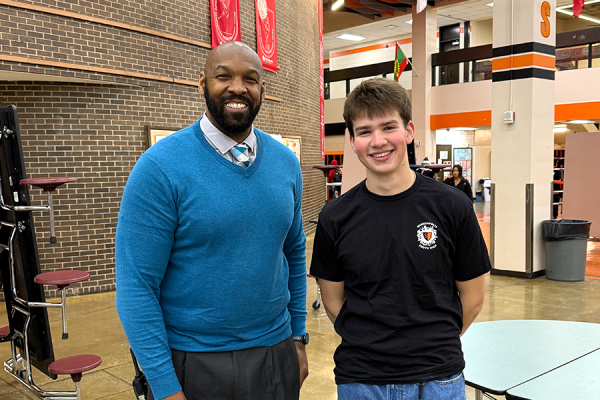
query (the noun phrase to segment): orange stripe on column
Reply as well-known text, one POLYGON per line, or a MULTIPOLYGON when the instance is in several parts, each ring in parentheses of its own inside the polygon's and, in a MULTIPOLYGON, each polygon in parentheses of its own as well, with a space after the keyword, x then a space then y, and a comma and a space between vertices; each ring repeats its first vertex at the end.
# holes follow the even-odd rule
POLYGON ((555 114, 554 121, 566 121, 580 119, 600 119, 600 102, 587 102, 585 103, 581 103, 561 104, 555 105, 555 114))
POLYGON ((499 70, 510 69, 512 66, 512 57, 506 57, 504 58, 493 59, 492 62, 492 70, 495 71, 499 70))
POLYGON ((522 55, 513 56, 513 68, 530 67, 539 67, 555 69, 555 57, 538 54, 526 54, 522 55))
POLYGON ((459 113, 448 114, 430 115, 430 129, 440 129, 460 127, 470 127, 491 126, 491 110, 485 110, 487 111, 482 111, 459 113))

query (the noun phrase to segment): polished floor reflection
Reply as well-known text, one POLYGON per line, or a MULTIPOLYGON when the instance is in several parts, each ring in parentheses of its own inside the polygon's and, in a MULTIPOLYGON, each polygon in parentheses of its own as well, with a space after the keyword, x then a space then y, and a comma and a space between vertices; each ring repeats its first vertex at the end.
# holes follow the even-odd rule
MULTIPOLYGON (((79 354, 96 354, 102 357, 103 363, 97 370, 84 374, 81 387, 83 400, 108 399, 112 400, 135 399, 131 386, 134 373, 128 351, 128 345, 117 316, 114 303, 115 293, 100 294, 68 298, 68 308, 70 340, 61 340, 61 322, 60 311, 49 310, 55 355, 59 358, 79 354)), ((580 282, 557 282, 542 278, 531 281, 489 275, 486 279, 486 304, 477 321, 516 319, 544 319, 578 321, 600 323, 600 280, 590 279, 580 282)), ((311 335, 311 342, 307 347, 310 369, 310 374, 302 389, 301 400, 336 400, 336 392, 334 383, 332 354, 340 341, 322 307, 318 310, 312 310, 312 304, 316 297, 317 289, 314 279, 309 279, 307 305, 308 312, 307 329, 311 335)), ((6 373, 0 371, 0 400, 36 399, 6 373)), ((72 382, 68 376, 53 382, 39 373, 34 376, 38 385, 47 390, 72 390, 72 382)), ((476 208, 485 238, 489 240, 489 214, 485 204, 477 203, 476 208)), ((598 242, 589 242, 587 266, 597 266, 600 259, 598 242)), ((0 345, 0 359, 4 361, 10 357, 10 345, 5 343, 0 345)), ((6 321, 6 310, 1 310, 0 315, 0 324, 4 325, 6 321)), ((309 261, 312 250, 312 237, 308 237, 308 255, 309 261)), ((468 389, 468 399, 474 399, 474 391, 468 389)))

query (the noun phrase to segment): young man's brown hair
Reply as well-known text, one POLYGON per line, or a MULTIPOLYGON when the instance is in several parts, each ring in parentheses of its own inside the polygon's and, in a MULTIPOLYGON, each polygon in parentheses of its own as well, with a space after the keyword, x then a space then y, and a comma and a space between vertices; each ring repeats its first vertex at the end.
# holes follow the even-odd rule
POLYGON ((345 102, 343 116, 347 127, 351 136, 354 137, 353 125, 353 121, 365 116, 370 118, 383 116, 396 110, 402 119, 405 126, 412 118, 412 106, 406 90, 398 83, 388 79, 382 78, 372 78, 362 82, 350 93, 345 102))

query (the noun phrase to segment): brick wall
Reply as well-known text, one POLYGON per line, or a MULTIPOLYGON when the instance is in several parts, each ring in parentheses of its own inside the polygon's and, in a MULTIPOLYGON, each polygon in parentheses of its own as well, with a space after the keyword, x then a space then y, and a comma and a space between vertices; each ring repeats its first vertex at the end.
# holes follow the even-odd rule
MULTIPOLYGON (((91 281, 76 285, 71 292, 89 293, 115 289, 114 260, 114 238, 121 195, 129 173, 145 148, 145 126, 181 128, 192 123, 202 115, 206 105, 194 85, 209 50, 202 46, 100 23, 19 7, 34 4, 54 10, 75 12, 85 17, 97 17, 210 43, 208 1, 54 1, 8 3, 0 0, 0 77, 9 72, 37 74, 28 82, 0 81, 0 103, 17 105, 27 172, 29 177, 58 176, 76 176, 78 181, 60 189, 54 197, 58 244, 48 244, 49 226, 47 214, 34 213, 41 266, 44 271, 65 268, 88 270, 92 276, 91 281), (149 74, 147 79, 126 74, 149 74), (89 67, 101 67, 105 70, 85 71, 89 67), (79 82, 55 82, 64 79, 79 82)), ((317 1, 278 0, 276 4, 279 65, 279 74, 266 73, 267 93, 272 99, 266 101, 255 123, 257 127, 270 133, 302 137, 302 167, 305 187, 303 209, 307 234, 315 229, 307 220, 316 218, 324 199, 323 173, 311 167, 323 163, 320 158, 317 11, 317 1)), ((240 0, 242 32, 242 41, 255 49, 254 1, 240 0)), ((41 204, 47 198, 37 189, 30 189, 32 204, 41 204)))

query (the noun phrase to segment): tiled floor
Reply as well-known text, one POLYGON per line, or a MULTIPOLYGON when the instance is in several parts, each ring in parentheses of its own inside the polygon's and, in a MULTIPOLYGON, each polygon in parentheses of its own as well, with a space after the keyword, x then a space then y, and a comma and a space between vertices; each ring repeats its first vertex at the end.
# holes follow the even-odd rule
MULTIPOLYGON (((97 370, 84 374, 82 382, 82 396, 84 400, 104 399, 117 400, 124 399, 135 400, 130 384, 134 374, 128 351, 128 345, 116 313, 113 293, 68 298, 68 311, 70 340, 61 340, 61 324, 60 311, 49 310, 55 355, 59 358, 77 354, 97 354, 103 358, 103 363, 97 370)), ((579 321, 600 323, 600 280, 590 279, 573 283, 551 281, 543 278, 532 281, 493 276, 486 279, 486 304, 477 321, 513 319, 545 319, 579 321)), ((322 307, 315 312, 311 306, 316 297, 316 284, 311 278, 308 283, 307 309, 309 310, 307 328, 311 335, 311 342, 307 348, 309 360, 310 374, 302 389, 301 400, 336 400, 333 370, 332 354, 340 341, 322 307)), ((7 374, 0 370, 0 400, 36 399, 33 395, 25 390, 7 374)), ((71 390, 72 384, 69 377, 53 382, 39 373, 35 377, 39 386, 47 390, 71 390)), ((477 203, 476 207, 484 235, 489 239, 489 215, 484 204, 477 203)), ((590 242, 588 249, 588 265, 598 265, 600 258, 598 242, 590 242)), ((10 358, 9 343, 0 344, 0 361, 10 358)), ((308 254, 309 260, 312 249, 312 237, 308 238, 308 254)), ((6 321, 6 313, 3 309, 0 313, 0 321, 6 321)), ((474 391, 468 388, 468 399, 474 399, 474 391)))

